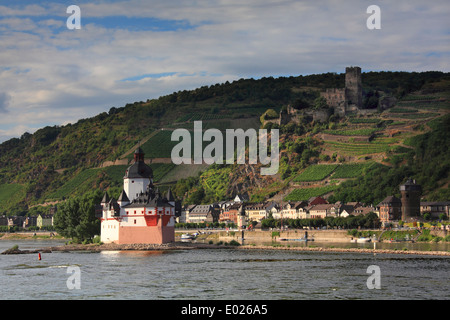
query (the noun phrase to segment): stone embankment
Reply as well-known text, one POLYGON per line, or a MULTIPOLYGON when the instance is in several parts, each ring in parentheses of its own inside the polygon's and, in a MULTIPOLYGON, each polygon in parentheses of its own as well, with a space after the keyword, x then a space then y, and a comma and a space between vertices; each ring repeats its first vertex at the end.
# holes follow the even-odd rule
MULTIPOLYGON (((281 239, 297 239, 302 238, 307 235, 308 239, 314 239, 314 241, 325 242, 349 242, 352 237, 348 234, 346 230, 300 230, 280 231, 278 236, 273 236, 272 231, 261 231, 244 231, 244 238, 251 242, 268 242, 275 241, 281 239)), ((242 232, 226 232, 224 231, 219 233, 219 239, 225 241, 235 240, 238 241, 242 238, 242 232)))
POLYGON ((422 255, 445 256, 450 256, 450 252, 442 251, 427 251, 405 250, 399 250, 377 249, 349 248, 336 248, 314 247, 296 247, 278 246, 272 247, 263 245, 259 246, 249 245, 251 246, 240 246, 239 249, 246 249, 253 250, 257 249, 262 250, 276 250, 295 251, 318 252, 350 253, 356 253, 379 254, 399 254, 422 255))
POLYGON ((398 254, 419 255, 446 256, 450 257, 450 252, 442 251, 427 251, 405 250, 372 249, 356 248, 342 248, 320 247, 298 247, 282 246, 254 245, 245 245, 237 246, 212 244, 175 242, 173 243, 158 245, 154 244, 126 244, 122 245, 114 244, 90 245, 66 245, 54 247, 49 247, 36 250, 20 250, 17 248, 12 248, 5 251, 1 254, 15 254, 38 253, 64 252, 79 251, 95 252, 108 251, 156 251, 179 250, 208 249, 226 249, 249 250, 278 250, 287 251, 310 252, 350 253, 379 254, 398 254))

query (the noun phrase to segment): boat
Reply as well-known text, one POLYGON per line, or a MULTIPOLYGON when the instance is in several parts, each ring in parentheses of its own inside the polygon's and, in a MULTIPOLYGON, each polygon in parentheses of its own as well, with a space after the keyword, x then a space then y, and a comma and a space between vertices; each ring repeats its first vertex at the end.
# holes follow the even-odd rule
POLYGON ((309 241, 313 241, 315 240, 311 238, 307 238, 303 237, 303 238, 292 239, 284 238, 280 238, 279 241, 306 241, 304 242, 309 241))
POLYGON ((181 237, 181 241, 189 241, 195 239, 195 236, 190 234, 182 234, 181 237))
POLYGON ((314 241, 314 240, 313 238, 309 238, 303 237, 304 238, 294 239, 294 241, 306 241, 304 242, 310 241, 314 241))
POLYGON ((350 242, 353 243, 364 243, 371 242, 371 238, 368 238, 363 237, 359 238, 351 238, 350 242))

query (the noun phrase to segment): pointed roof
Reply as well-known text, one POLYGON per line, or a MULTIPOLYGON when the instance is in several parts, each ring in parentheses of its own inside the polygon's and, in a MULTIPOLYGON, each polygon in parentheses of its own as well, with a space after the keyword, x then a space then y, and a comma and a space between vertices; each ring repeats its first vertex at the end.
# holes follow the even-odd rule
POLYGON ((244 204, 242 204, 240 210, 240 214, 241 216, 245 216, 245 209, 244 204))
POLYGON ((108 195, 106 191, 104 195, 101 203, 107 203, 111 200, 110 199, 108 195))
POLYGON ((172 193, 170 186, 169 189, 168 189, 166 197, 168 201, 173 201, 175 200, 172 193))
POLYGON ((118 202, 130 202, 129 198, 128 198, 126 193, 125 190, 122 190, 122 191, 118 199, 118 202))
MULTIPOLYGON (((127 204, 125 204, 121 207, 127 208, 140 207, 175 207, 169 203, 168 199, 165 198, 160 194, 159 189, 153 190, 152 187, 148 187, 146 192, 142 192, 132 201, 127 204)), ((126 192, 123 192, 123 195, 126 196, 126 192)))
POLYGON ((137 148, 134 155, 134 159, 135 161, 127 170, 124 178, 153 178, 153 172, 151 168, 144 162, 144 153, 140 147, 138 148, 137 148))

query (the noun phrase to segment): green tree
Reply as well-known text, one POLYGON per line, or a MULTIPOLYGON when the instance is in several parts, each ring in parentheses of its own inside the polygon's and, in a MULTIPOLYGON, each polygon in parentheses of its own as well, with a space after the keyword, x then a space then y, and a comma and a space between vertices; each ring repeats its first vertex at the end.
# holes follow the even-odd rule
POLYGON ((79 242, 92 239, 96 235, 100 234, 100 223, 99 219, 95 217, 95 206, 100 203, 102 196, 101 192, 98 189, 97 191, 85 194, 81 197, 72 198, 60 205, 57 212, 54 217, 54 225, 57 232, 65 237, 72 238, 74 241, 79 242))
POLYGON ((316 98, 314 101, 314 109, 316 109, 316 110, 328 108, 328 106, 327 102, 325 98, 321 96, 321 97, 316 98))

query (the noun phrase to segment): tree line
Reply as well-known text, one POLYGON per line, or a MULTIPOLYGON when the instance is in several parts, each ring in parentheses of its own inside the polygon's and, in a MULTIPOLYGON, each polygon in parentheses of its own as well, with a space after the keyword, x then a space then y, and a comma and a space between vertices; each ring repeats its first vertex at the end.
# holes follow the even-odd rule
POLYGON ((365 215, 359 215, 355 216, 351 215, 347 217, 330 217, 320 218, 298 219, 275 219, 270 217, 261 221, 261 228, 265 229, 272 228, 288 227, 293 229, 314 228, 321 228, 325 227, 330 228, 351 229, 360 228, 371 228, 375 229, 380 227, 381 223, 377 215, 371 212, 365 215))

